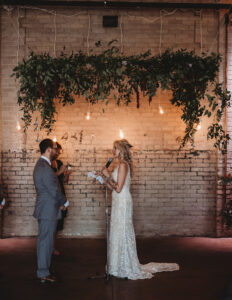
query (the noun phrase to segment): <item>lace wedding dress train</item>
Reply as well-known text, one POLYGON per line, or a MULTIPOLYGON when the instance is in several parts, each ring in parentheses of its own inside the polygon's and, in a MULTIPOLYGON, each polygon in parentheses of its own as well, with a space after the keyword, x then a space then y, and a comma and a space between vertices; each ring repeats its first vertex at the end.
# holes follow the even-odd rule
MULTIPOLYGON (((156 263, 154 262, 143 265, 140 264, 137 255, 136 242, 132 218, 133 212, 133 205, 130 190, 130 170, 129 168, 125 183, 121 192, 119 194, 115 191, 112 192, 112 204, 110 228, 109 245, 109 274, 118 277, 132 279, 131 280, 152 278, 154 273, 166 271, 172 271, 179 270, 178 264, 174 263, 156 263)), ((118 166, 112 174, 114 181, 117 181, 118 166)))

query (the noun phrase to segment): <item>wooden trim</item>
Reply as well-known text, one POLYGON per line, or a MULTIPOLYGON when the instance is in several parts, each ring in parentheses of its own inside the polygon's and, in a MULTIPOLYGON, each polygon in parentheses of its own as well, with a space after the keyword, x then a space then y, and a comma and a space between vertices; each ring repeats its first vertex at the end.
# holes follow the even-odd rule
POLYGON ((69 1, 59 0, 61 1, 47 0, 32 0, 34 1, 28 0, 2 0, 2 5, 17 5, 40 6, 76 6, 91 7, 124 8, 151 8, 151 7, 155 8, 159 7, 168 8, 192 8, 199 9, 203 8, 208 9, 206 8, 215 9, 229 9, 231 6, 231 4, 223 3, 182 3, 152 2, 138 2, 134 1, 134 2, 127 1, 123 2, 117 1, 77 1, 73 0, 69 1))

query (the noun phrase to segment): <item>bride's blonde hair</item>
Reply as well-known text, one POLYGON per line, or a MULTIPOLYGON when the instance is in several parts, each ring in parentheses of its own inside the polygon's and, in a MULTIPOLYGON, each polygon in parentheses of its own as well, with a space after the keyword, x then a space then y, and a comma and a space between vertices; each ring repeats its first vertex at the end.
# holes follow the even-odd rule
POLYGON ((133 146, 125 139, 120 139, 122 140, 118 140, 114 141, 113 145, 120 150, 119 156, 118 157, 120 161, 125 161, 129 164, 132 174, 132 155, 130 150, 133 146))

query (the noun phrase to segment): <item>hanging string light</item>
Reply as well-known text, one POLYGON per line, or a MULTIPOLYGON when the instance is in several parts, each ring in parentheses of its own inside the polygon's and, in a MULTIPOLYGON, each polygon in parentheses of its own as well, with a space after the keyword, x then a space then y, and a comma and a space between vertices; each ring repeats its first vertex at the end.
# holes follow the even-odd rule
POLYGON ((123 123, 123 111, 121 105, 121 103, 119 103, 119 108, 118 106, 119 110, 118 108, 119 116, 119 135, 120 139, 123 139, 124 137, 124 133, 121 127, 123 123))
POLYGON ((90 111, 88 109, 86 116, 86 120, 90 120, 90 111))
MULTIPOLYGON (((16 54, 17 64, 18 66, 19 58, 19 48, 20 42, 19 44, 20 38, 20 25, 19 21, 20 15, 19 6, 17 9, 17 50, 16 54)), ((17 115, 16 128, 19 132, 21 130, 21 126, 18 120, 19 120, 19 112, 17 109, 17 115)), ((16 83, 17 87, 18 90, 18 83, 16 83)))
POLYGON ((19 121, 17 121, 16 128, 19 132, 21 129, 21 127, 19 121))
POLYGON ((88 14, 88 25, 87 40, 87 53, 89 56, 90 47, 89 40, 91 29, 91 17, 89 13, 88 14))
POLYGON ((199 130, 201 129, 201 122, 200 120, 199 124, 198 124, 196 129, 199 130))
POLYGON ((119 130, 119 136, 122 140, 124 138, 124 134, 122 129, 120 127, 119 130))
POLYGON ((57 142, 56 133, 54 135, 53 142, 57 142))
POLYGON ((123 30, 122 26, 123 20, 123 15, 121 15, 120 18, 120 38, 121 42, 120 40, 121 53, 123 53, 123 30))
POLYGON ((161 105, 159 103, 159 112, 160 114, 164 114, 164 111, 161 105))
POLYGON ((90 110, 90 102, 88 105, 88 110, 86 114, 86 118, 85 116, 86 120, 90 120, 90 115, 91 117, 90 110))
POLYGON ((163 21, 162 12, 160 9, 160 35, 159 48, 160 56, 162 52, 162 40, 163 26, 163 21))
POLYGON ((160 105, 161 92, 161 88, 159 88, 158 103, 159 101, 159 112, 160 114, 164 114, 164 111, 161 104, 160 105))
POLYGON ((200 45, 201 55, 203 51, 203 41, 202 26, 202 10, 200 10, 200 45))
POLYGON ((54 52, 54 57, 56 57, 56 46, 57 32, 56 16, 57 15, 56 10, 54 13, 54 50, 53 48, 54 52))
POLYGON ((36 142, 40 142, 41 141, 40 138, 40 132, 39 123, 38 119, 39 109, 38 105, 36 105, 36 118, 34 123, 35 129, 35 130, 37 133, 37 135, 36 142))

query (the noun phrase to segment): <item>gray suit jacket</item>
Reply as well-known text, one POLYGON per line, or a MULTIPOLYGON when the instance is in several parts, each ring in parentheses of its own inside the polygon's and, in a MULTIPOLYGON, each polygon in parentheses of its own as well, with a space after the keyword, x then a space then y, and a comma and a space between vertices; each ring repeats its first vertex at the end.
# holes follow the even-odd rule
POLYGON ((40 158, 36 164, 34 170, 33 175, 34 183, 36 190, 37 195, 36 200, 35 210, 33 216, 38 219, 48 219, 52 220, 61 218, 61 212, 60 208, 66 201, 65 195, 61 191, 59 183, 57 177, 48 162, 44 158, 40 158))

